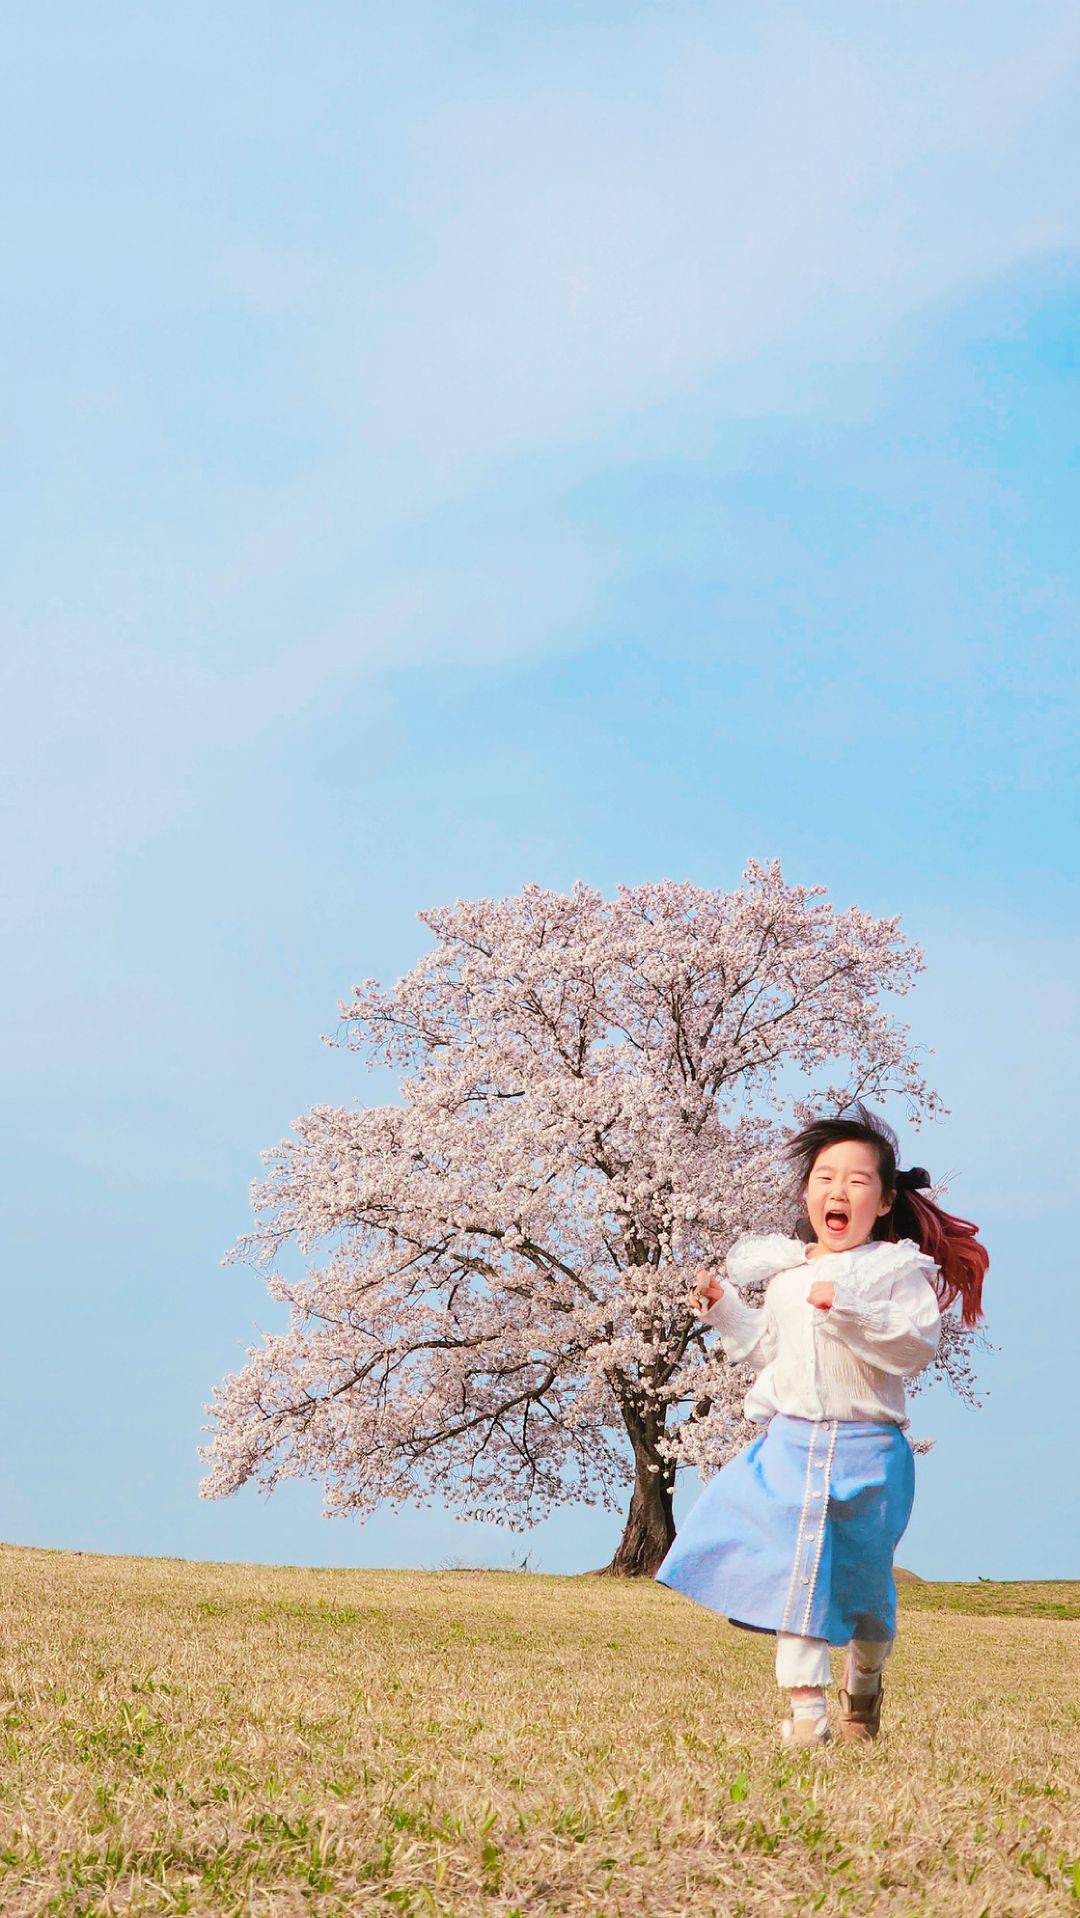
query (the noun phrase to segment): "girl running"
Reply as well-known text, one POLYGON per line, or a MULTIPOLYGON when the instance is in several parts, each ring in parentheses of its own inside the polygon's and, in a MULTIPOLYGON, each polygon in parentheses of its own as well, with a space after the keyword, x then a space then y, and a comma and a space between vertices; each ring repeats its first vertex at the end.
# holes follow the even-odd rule
POLYGON ((658 1569, 657 1580, 749 1629, 776 1634, 776 1681, 791 1694, 791 1714, 780 1727, 784 1743, 821 1746, 831 1738, 826 1705, 831 1645, 848 1647, 837 1729, 842 1739, 872 1739, 879 1733, 884 1666, 896 1636, 895 1547, 908 1525, 914 1497, 914 1455, 906 1434, 904 1382, 928 1365, 939 1347, 942 1311, 959 1299, 965 1327, 978 1324, 989 1257, 972 1224, 946 1213, 923 1194, 931 1181, 923 1168, 897 1171, 895 1133, 860 1103, 856 1119, 822 1119, 804 1128, 786 1146, 796 1168, 813 1242, 781 1235, 743 1235, 728 1252, 724 1282, 702 1267, 690 1296, 691 1309, 717 1330, 727 1359, 749 1366, 757 1376, 744 1401, 745 1416, 765 1429, 709 1481, 658 1569), (737 1287, 762 1277, 769 1280, 761 1308, 745 1303, 737 1287))

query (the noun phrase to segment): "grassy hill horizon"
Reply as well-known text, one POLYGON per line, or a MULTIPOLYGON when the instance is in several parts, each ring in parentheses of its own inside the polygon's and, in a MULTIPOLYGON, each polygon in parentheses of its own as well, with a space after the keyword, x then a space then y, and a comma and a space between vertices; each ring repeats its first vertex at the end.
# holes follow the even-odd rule
MULTIPOLYGON (((471 1564, 457 1558, 449 1559, 439 1566, 411 1567, 352 1567, 309 1565, 290 1561, 198 1559, 174 1554, 118 1553, 101 1552, 91 1548, 44 1546, 23 1541, 0 1539, 0 1551, 24 1551, 76 1558, 103 1558, 117 1564, 129 1560, 208 1567, 236 1566, 255 1569, 324 1571, 328 1573, 399 1570, 409 1577, 420 1571, 511 1572, 515 1575, 579 1578, 597 1575, 592 1570, 570 1573, 549 1573, 529 1567, 501 1567, 488 1564, 471 1564)), ((1017 1579, 993 1579, 986 1577, 965 1581, 936 1579, 897 1564, 894 1569, 898 1583, 908 1580, 941 1588, 976 1591, 980 1585, 991 1585, 997 1588, 1061 1585, 1080 1587, 1080 1572, 1075 1579, 1066 1576, 1017 1579)))

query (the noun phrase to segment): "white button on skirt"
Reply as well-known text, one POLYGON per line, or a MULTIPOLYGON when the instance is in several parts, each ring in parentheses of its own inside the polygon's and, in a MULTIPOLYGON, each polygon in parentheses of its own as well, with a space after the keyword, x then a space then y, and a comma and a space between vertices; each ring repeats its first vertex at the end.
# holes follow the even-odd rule
POLYGON ((764 1431, 714 1475, 684 1521, 656 1575, 658 1581, 742 1626, 758 1630, 791 1632, 842 1646, 853 1637, 872 1642, 892 1639, 896 1632, 896 1593, 892 1557, 911 1515, 915 1485, 914 1453, 903 1431, 894 1423, 803 1419, 776 1413, 764 1431))

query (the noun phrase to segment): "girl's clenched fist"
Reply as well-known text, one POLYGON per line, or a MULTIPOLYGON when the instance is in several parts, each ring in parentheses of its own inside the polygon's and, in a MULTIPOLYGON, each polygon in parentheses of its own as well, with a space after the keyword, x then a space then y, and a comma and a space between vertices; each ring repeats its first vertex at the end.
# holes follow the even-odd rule
POLYGON ((718 1277, 707 1268, 701 1267, 697 1272, 694 1284, 687 1296, 692 1310, 698 1314, 703 1314, 723 1296, 723 1287, 718 1277))

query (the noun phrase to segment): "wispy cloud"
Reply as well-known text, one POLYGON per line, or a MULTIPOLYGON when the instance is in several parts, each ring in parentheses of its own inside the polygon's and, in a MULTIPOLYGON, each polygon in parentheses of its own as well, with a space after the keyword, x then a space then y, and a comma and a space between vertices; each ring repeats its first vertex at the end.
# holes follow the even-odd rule
MULTIPOLYGON (((39 833, 53 846, 77 794, 82 829, 63 869, 69 884, 182 809, 203 764, 307 718, 344 685, 390 664, 517 659, 578 643, 620 563, 618 541, 574 522, 558 495, 575 477, 619 460, 657 408, 694 406, 718 437, 737 404, 831 414, 837 364, 886 357, 903 323, 1037 257, 1075 246, 1080 228, 1080 121, 1074 115, 1080 16, 1066 5, 805 9, 684 6, 560 9, 493 35, 456 36, 444 13, 414 5, 372 16, 335 46, 286 9, 255 58, 238 18, 196 8, 185 31, 125 8, 51 58, 56 140, 35 137, 13 63, 10 132, 19 160, 9 419, 21 466, 8 521, 18 543, 9 638, 17 658, 11 757, 37 785, 39 833), (500 512, 507 480, 526 461, 546 461, 549 481, 517 524, 500 512)), ((23 57, 41 78, 46 40, 23 24, 23 57)), ((39 845, 30 899, 49 866, 39 845)))
POLYGON ((796 7, 652 11, 621 36, 584 34, 581 48, 562 42, 536 68, 501 85, 492 73, 402 130, 399 168, 388 187, 408 240, 386 273, 377 258, 340 395, 360 439, 373 435, 397 474, 418 463, 417 484, 452 488, 475 463, 584 438, 732 368, 770 363, 779 394, 806 368, 877 347, 900 320, 1044 253, 1074 247, 1080 234, 1080 166, 1074 125, 1080 20, 1074 8, 980 9, 978 22, 959 8, 833 9, 813 20, 796 7))

